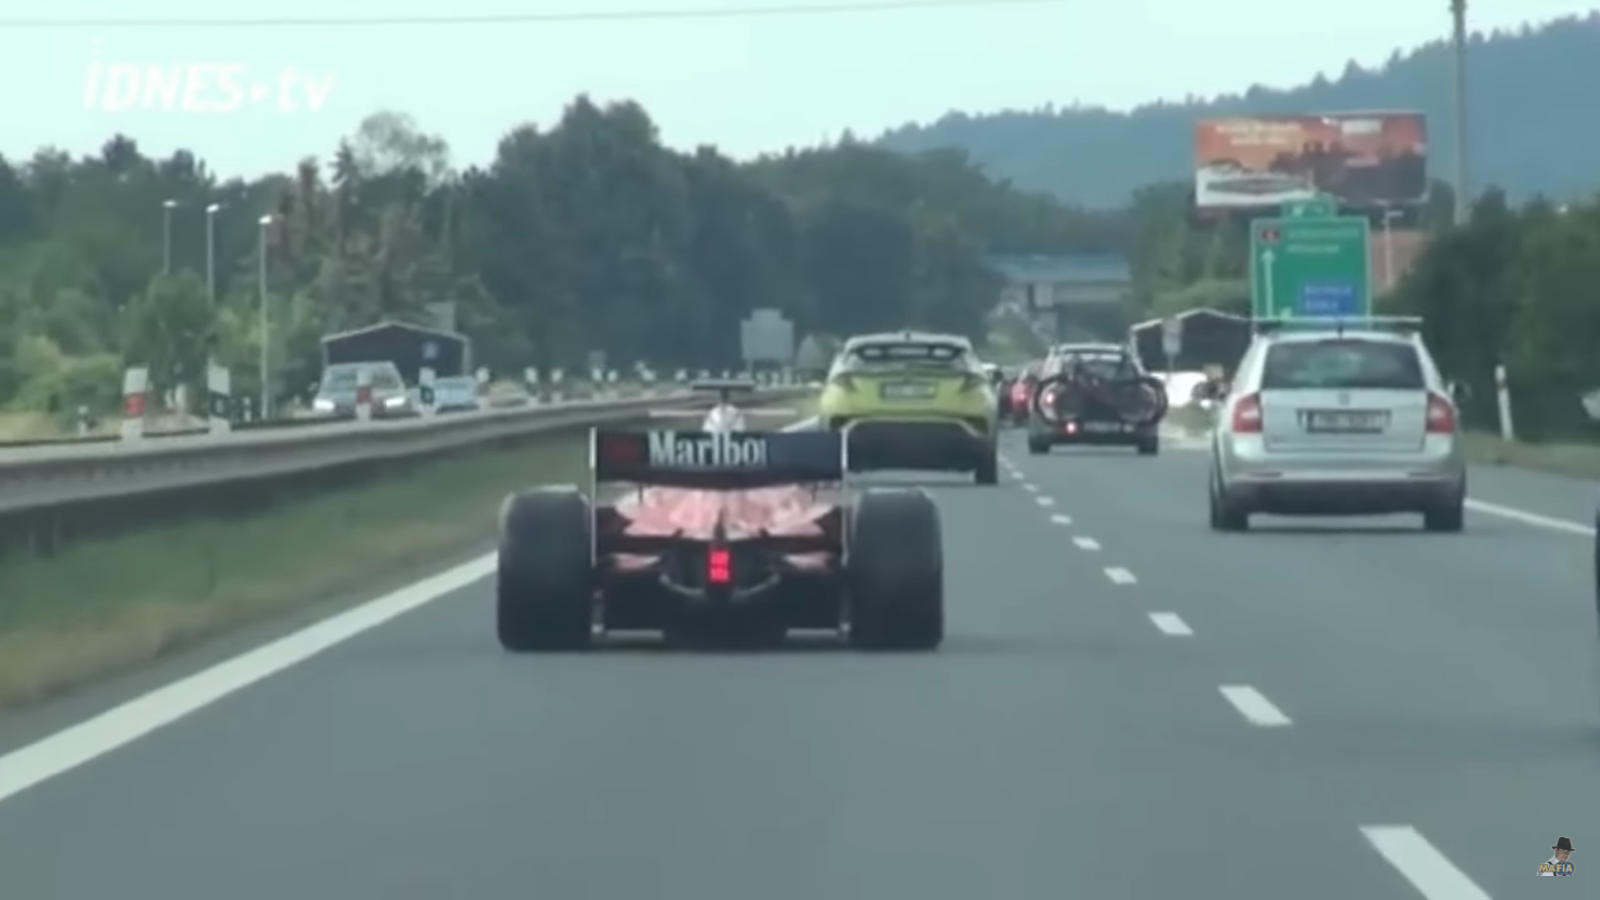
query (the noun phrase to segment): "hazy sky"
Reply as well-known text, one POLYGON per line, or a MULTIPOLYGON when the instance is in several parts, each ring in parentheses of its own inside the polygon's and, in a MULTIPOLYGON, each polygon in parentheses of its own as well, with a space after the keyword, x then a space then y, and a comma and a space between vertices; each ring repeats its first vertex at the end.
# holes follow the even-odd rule
MULTIPOLYGON (((1124 108, 1155 99, 1238 91, 1253 83, 1290 86, 1323 71, 1335 76, 1350 58, 1368 64, 1448 32, 1447 0, 1351 0, 1329 5, 1281 0, 1069 0, 1009 5, 977 1, 965 8, 858 11, 843 14, 469 25, 125 28, 103 26, 19 28, 23 14, 0 12, 0 72, 11 87, 6 93, 0 152, 22 155, 45 143, 85 153, 120 129, 153 153, 192 148, 226 176, 286 168, 302 155, 323 155, 369 111, 402 110, 449 141, 457 164, 486 161, 504 130, 521 121, 552 122, 574 94, 637 99, 652 113, 670 145, 713 143, 738 156, 831 138, 847 127, 867 136, 904 121, 932 119, 949 110, 982 111, 1074 102, 1124 108), (170 82, 174 109, 161 109, 161 85, 147 100, 117 64, 178 71, 196 62, 246 66, 238 81, 256 99, 226 113, 195 109, 228 99, 222 84, 170 82), (312 112, 303 83, 282 94, 301 111, 279 109, 281 75, 289 69, 308 75, 326 99, 312 112), (105 109, 108 93, 130 95, 133 109, 105 109), (93 91, 87 88, 96 60, 100 76, 93 91), (196 90, 187 111, 181 98, 188 87, 196 90)), ((801 0, 283 0, 268 4, 219 4, 211 0, 57 0, 33 7, 62 19, 377 16, 651 11, 790 7, 801 0)), ((1502 28, 1594 9, 1596 0, 1470 0, 1474 29, 1502 28)))

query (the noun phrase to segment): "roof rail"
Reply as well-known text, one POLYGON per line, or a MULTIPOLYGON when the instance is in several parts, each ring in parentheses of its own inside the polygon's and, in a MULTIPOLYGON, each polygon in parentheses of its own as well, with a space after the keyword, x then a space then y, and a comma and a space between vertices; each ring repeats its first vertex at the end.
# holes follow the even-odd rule
POLYGON ((1355 316, 1349 317, 1263 318, 1250 319, 1253 331, 1258 334, 1268 334, 1286 331, 1332 331, 1342 336, 1347 330, 1362 331, 1379 331, 1403 334, 1414 334, 1420 332, 1424 321, 1421 316, 1355 316))

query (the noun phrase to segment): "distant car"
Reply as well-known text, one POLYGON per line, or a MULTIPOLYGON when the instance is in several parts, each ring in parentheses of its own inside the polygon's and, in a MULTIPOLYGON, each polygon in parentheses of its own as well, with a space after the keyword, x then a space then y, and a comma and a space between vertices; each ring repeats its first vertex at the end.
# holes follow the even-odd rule
POLYGON ((450 376, 436 379, 434 383, 435 407, 438 412, 457 412, 474 411, 479 408, 479 402, 476 379, 470 376, 450 376))
POLYGON ((1016 427, 1026 426, 1029 407, 1033 393, 1033 387, 1037 382, 1044 360, 1035 360, 1022 367, 1015 375, 1003 382, 1001 389, 1001 414, 1007 423, 1016 427))
POLYGON ((973 472, 978 485, 998 483, 998 407, 990 380, 977 361, 970 341, 962 336, 908 331, 855 336, 846 342, 834 364, 817 406, 823 427, 847 434, 852 467, 860 471, 894 469, 973 472))
POLYGON ((311 405, 313 416, 334 418, 351 418, 357 415, 360 375, 364 371, 368 373, 371 415, 375 418, 405 417, 415 415, 416 411, 411 395, 396 365, 390 362, 367 362, 334 364, 324 369, 311 405))
POLYGON ((1165 384, 1144 371, 1135 352, 1123 345, 1084 343, 1063 345, 1053 348, 1028 403, 1027 447, 1030 454, 1041 455, 1060 445, 1132 446, 1143 456, 1159 453, 1159 424, 1168 409, 1165 384))
POLYGON ((1455 401, 1418 333, 1419 319, 1368 318, 1336 321, 1264 325, 1243 356, 1211 436, 1210 520, 1213 530, 1246 531, 1252 513, 1299 516, 1421 513, 1427 531, 1456 532, 1463 530, 1467 472, 1455 401))
POLYGON ((832 630, 860 649, 935 649, 944 635, 942 548, 938 509, 922 489, 870 489, 851 500, 845 493, 846 439, 840 432, 625 431, 600 429, 591 433, 592 482, 587 496, 577 486, 535 489, 510 496, 501 507, 497 586, 497 633, 502 646, 513 652, 570 650, 588 646, 599 632, 656 632, 690 643, 770 644, 782 641, 791 629, 832 630), (610 504, 593 504, 599 484, 627 484, 635 488, 610 504))

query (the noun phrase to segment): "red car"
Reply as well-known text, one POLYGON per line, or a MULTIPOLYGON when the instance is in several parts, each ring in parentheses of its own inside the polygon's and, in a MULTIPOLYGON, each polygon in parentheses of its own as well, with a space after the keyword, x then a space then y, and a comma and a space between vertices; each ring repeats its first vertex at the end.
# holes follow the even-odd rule
POLYGON ((1043 365, 1042 361, 1036 361, 1026 365, 1008 385, 1006 394, 1003 399, 1002 417, 1015 426, 1024 426, 1028 422, 1034 390, 1038 382, 1043 365))
POLYGON ((596 430, 591 435, 592 490, 587 497, 575 486, 533 489, 509 497, 502 507, 497 590, 497 631, 502 646, 513 652, 580 649, 602 634, 650 631, 693 643, 781 643, 791 629, 831 631, 864 649, 933 649, 943 641, 942 547, 937 509, 926 492, 916 488, 868 489, 850 501, 843 484, 848 461, 843 436, 831 431, 758 432, 596 430), (610 504, 590 501, 603 493, 600 485, 627 485, 626 492, 610 504))

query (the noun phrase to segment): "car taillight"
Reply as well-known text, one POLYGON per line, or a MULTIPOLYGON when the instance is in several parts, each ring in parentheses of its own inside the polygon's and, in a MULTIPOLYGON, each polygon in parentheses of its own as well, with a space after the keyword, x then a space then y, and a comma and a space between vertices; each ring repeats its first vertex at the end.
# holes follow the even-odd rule
POLYGON ((713 548, 708 552, 707 563, 707 583, 717 585, 725 585, 731 581, 731 554, 726 548, 713 548))
POLYGON ((833 376, 829 380, 829 384, 848 391, 854 390, 855 386, 853 379, 850 375, 841 374, 833 376))
POLYGON ((1234 433, 1249 434, 1260 433, 1262 429, 1262 412, 1259 395, 1251 394, 1243 397, 1234 405, 1230 430, 1234 433))
POLYGON ((1047 388, 1041 395, 1041 404, 1044 408, 1052 409, 1056 406, 1058 395, 1058 391, 1054 388, 1047 388))
POLYGON ((1426 432, 1432 434, 1454 434, 1457 429, 1456 413, 1452 404, 1446 399, 1439 395, 1429 393, 1426 414, 1426 432))

